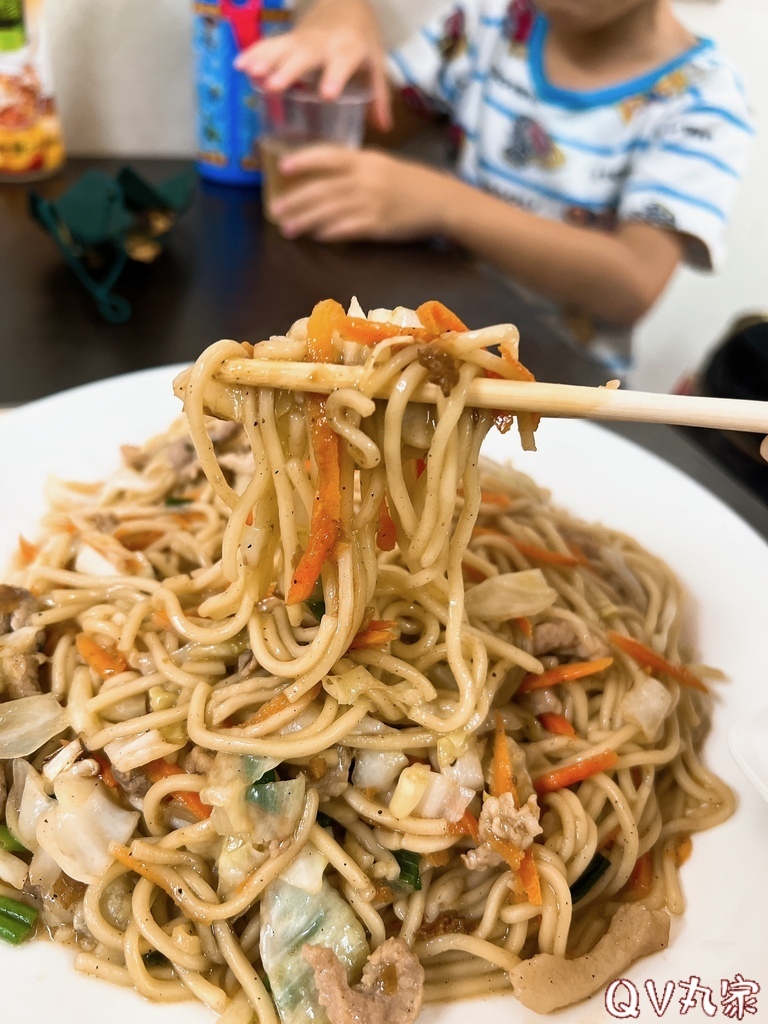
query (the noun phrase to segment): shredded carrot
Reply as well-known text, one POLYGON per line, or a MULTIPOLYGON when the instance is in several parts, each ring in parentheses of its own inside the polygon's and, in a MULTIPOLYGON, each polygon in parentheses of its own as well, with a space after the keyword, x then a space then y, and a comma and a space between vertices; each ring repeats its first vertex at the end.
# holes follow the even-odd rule
POLYGON ((39 553, 39 547, 26 539, 23 535, 19 535, 18 540, 21 560, 24 565, 28 565, 36 558, 39 553))
MULTIPOLYGON (((539 425, 541 417, 538 413, 525 411, 517 413, 518 429, 524 450, 535 450, 535 442, 534 438, 535 432, 539 425)), ((535 382, 535 376, 528 368, 523 365, 506 345, 502 343, 500 347, 502 357, 512 372, 510 379, 523 382, 535 382)))
POLYGON ((527 639, 533 639, 533 625, 528 617, 516 617, 513 621, 527 639))
POLYGON ((248 526, 252 526, 254 521, 253 509, 251 509, 246 517, 245 524, 248 526))
POLYGON ((653 885, 653 861, 651 852, 647 851, 637 860, 623 891, 622 895, 629 900, 641 900, 649 894, 653 885))
POLYGON ((618 756, 615 750, 607 750, 600 754, 553 769, 534 780, 534 787, 539 794, 551 792, 573 785, 601 772, 607 771, 615 766, 618 760, 618 756))
POLYGON ((610 630, 607 634, 608 639, 645 668, 667 674, 682 684, 693 688, 705 693, 709 692, 705 684, 684 666, 674 665, 661 655, 636 639, 610 630))
POLYGON ((491 781, 490 792, 492 796, 498 797, 505 793, 510 792, 514 795, 515 807, 519 806, 518 798, 506 734, 505 724, 501 713, 497 711, 495 715, 495 725, 491 773, 491 781))
POLYGON ((530 904, 536 906, 542 906, 542 895, 539 875, 533 855, 533 851, 530 846, 523 854, 523 857, 520 863, 519 872, 530 904))
POLYGON ((433 335, 423 328, 413 327, 404 327, 389 323, 381 323, 358 317, 346 316, 340 324, 340 331, 346 339, 371 346, 383 340, 394 337, 403 336, 411 337, 421 341, 429 341, 433 335))
POLYGON ((416 313, 423 327, 434 336, 438 336, 449 331, 460 332, 466 332, 468 329, 461 319, 441 302, 435 300, 431 300, 422 304, 416 309, 416 313))
MULTIPOLYGON (((213 808, 203 802, 198 793, 189 791, 179 791, 171 794, 172 798, 182 805, 199 820, 203 820, 209 817, 213 808)), ((153 783, 174 775, 187 774, 184 769, 161 758, 144 765, 144 772, 153 783)))
POLYGON ((98 763, 100 770, 99 774, 101 779, 109 788, 114 789, 120 788, 118 783, 115 777, 110 763, 107 758, 100 754, 92 753, 90 756, 98 763))
POLYGON ((569 567, 573 567, 582 564, 580 559, 573 555, 559 552, 554 552, 536 545, 518 541, 510 537, 509 539, 515 548, 529 560, 554 565, 569 567))
POLYGON ((143 551, 158 540, 164 535, 164 531, 153 530, 149 529, 145 530, 132 531, 130 530, 117 531, 115 535, 120 541, 123 547, 132 552, 139 551, 143 551))
MULTIPOLYGON (((481 503, 493 505, 505 508, 511 506, 511 498, 505 493, 485 490, 481 490, 481 503)), ((492 532, 500 533, 500 531, 494 531, 492 532)), ((506 534, 499 535, 506 537, 506 534)))
POLYGON ((380 649, 398 636, 396 630, 397 624, 396 620, 371 620, 364 630, 360 631, 353 639, 348 650, 367 649, 380 649))
POLYGON ((333 335, 340 327, 346 316, 341 305, 333 299, 327 299, 319 302, 314 306, 307 323, 307 350, 309 362, 335 362, 336 353, 333 344, 333 335))
POLYGON ((487 835, 487 841, 491 848, 501 855, 509 866, 513 873, 518 873, 523 857, 523 852, 514 843, 498 839, 492 832, 487 835))
MULTIPOLYGON (((290 706, 290 702, 284 692, 281 692, 267 702, 252 716, 241 724, 245 727, 259 724, 278 712, 290 706)), ((322 688, 321 683, 317 682, 308 692, 308 696, 314 699, 318 696, 322 688)))
POLYGON ((423 458, 418 458, 414 460, 415 464, 416 478, 419 479, 423 474, 426 470, 426 460, 423 458))
POLYGON ((567 736, 571 737, 575 736, 575 730, 572 724, 564 715, 552 712, 547 712, 537 716, 539 721, 544 729, 554 734, 567 736))
POLYGON ((465 561, 462 561, 462 565, 463 575, 469 580, 473 582, 481 582, 488 578, 486 573, 471 565, 465 561))
POLYGON ((445 867, 449 862, 451 857, 449 850, 439 850, 431 853, 422 854, 423 858, 430 867, 445 867))
POLYGON ((478 821, 471 812, 467 809, 464 813, 461 819, 455 822, 449 822, 447 829, 449 835, 458 836, 466 836, 472 839, 477 843, 479 840, 479 828, 478 821))
POLYGON ((515 357, 510 352, 505 346, 501 346, 501 351, 504 361, 511 370, 511 377, 509 374, 505 375, 507 379, 523 382, 535 382, 535 375, 515 357))
POLYGON ((85 662, 99 675, 104 678, 126 671, 127 662, 120 652, 107 650, 86 634, 81 632, 76 636, 76 649, 85 662))
MULTIPOLYGON (((307 399, 310 416, 312 445, 318 471, 317 490, 314 503, 307 546, 299 561, 286 600, 289 605, 301 603, 311 596, 324 565, 334 551, 340 532, 341 489, 340 484, 340 438, 328 423, 325 414, 325 399, 311 394, 307 399)), ((336 300, 328 299, 316 304, 307 323, 308 358, 310 362, 334 362, 336 354, 333 344, 334 333, 345 318, 344 310, 336 300)))
POLYGON ((152 622, 157 628, 162 629, 169 630, 173 628, 171 621, 165 609, 161 608, 153 612, 152 618, 152 622))
POLYGON ((258 724, 288 707, 290 703, 284 692, 281 692, 261 706, 257 712, 243 723, 244 727, 258 724))
POLYGON ((313 395, 306 397, 310 412, 312 444, 318 473, 317 490, 311 518, 308 542, 296 568, 287 598, 287 605, 293 605, 308 600, 312 595, 324 564, 333 555, 341 530, 340 438, 327 421, 325 414, 325 399, 313 395))
POLYGON ((692 852, 692 840, 689 834, 684 836, 679 836, 675 843, 675 857, 677 865, 680 866, 688 860, 692 852))
POLYGON ((156 865, 152 865, 133 857, 129 849, 122 845, 113 842, 108 849, 111 855, 120 863, 130 870, 147 879, 167 893, 172 899, 176 900, 176 895, 172 886, 156 865))
POLYGON ((622 831, 621 826, 617 825, 606 834, 598 848, 600 850, 610 850, 618 838, 622 831))
POLYGON ((379 509, 377 538, 376 538, 379 549, 385 551, 390 551, 395 548, 397 541, 397 532, 396 527, 388 508, 387 501, 383 496, 379 509))
POLYGON ((540 674, 526 673, 516 693, 522 694, 536 690, 570 682, 602 672, 613 664, 612 656, 599 659, 582 662, 574 662, 557 666, 540 674))

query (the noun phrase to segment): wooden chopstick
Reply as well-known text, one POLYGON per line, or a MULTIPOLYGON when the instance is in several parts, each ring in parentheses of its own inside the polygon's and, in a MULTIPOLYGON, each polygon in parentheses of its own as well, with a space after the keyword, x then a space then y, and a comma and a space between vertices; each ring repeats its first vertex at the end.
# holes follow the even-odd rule
MULTIPOLYGON (((658 423, 752 432, 768 434, 768 402, 734 399, 723 399, 538 382, 515 382, 501 379, 477 378, 468 386, 467 405, 479 408, 508 411, 532 411, 551 417, 658 423)), ((363 375, 363 367, 241 358, 225 360, 213 378, 220 383, 272 387, 287 390, 327 394, 339 388, 356 388, 363 375)), ((215 414, 227 414, 225 390, 213 387, 205 402, 215 414)), ((411 400, 434 405, 441 395, 437 386, 426 383, 415 392, 411 400)), ((186 386, 186 374, 181 374, 175 385, 176 394, 183 399, 186 386)), ((388 398, 387 390, 381 390, 372 397, 388 398)))

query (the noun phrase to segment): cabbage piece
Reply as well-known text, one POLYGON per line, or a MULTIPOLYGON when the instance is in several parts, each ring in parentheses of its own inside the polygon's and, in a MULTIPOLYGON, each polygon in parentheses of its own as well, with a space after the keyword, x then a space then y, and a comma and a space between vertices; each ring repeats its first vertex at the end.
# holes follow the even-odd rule
POLYGON ((57 777, 54 788, 57 800, 52 807, 42 814, 37 823, 36 833, 39 844, 69 877, 90 884, 97 882, 114 860, 108 850, 111 843, 126 844, 133 834, 140 816, 137 812, 124 810, 111 799, 105 786, 97 779, 63 773, 57 777))
POLYGON ((310 894, 315 895, 321 892, 323 884, 323 875, 329 860, 310 841, 303 848, 298 855, 281 875, 282 880, 310 894))
MULTIPOLYGON (((75 569, 85 574, 104 577, 130 575, 154 578, 154 570, 144 554, 140 552, 133 552, 127 549, 114 537, 108 534, 94 532, 85 534, 80 548, 75 559, 75 569)), ((122 470, 113 476, 106 486, 108 491, 121 474, 133 472, 129 470, 122 470)), ((139 476, 143 486, 150 488, 156 487, 155 481, 146 481, 143 477, 139 476)))
POLYGON ((14 781, 12 795, 20 801, 16 828, 20 839, 27 848, 33 851, 37 851, 38 845, 36 836, 37 824, 41 816, 55 807, 55 801, 46 792, 44 780, 28 762, 18 759, 13 762, 14 781))
POLYGON ((412 814, 420 817, 435 818, 445 818, 450 822, 461 820, 465 810, 475 795, 475 790, 460 786, 454 779, 431 770, 427 765, 415 764, 402 771, 389 806, 392 813, 401 819, 412 814))
POLYGON ((501 574, 484 580, 467 591, 465 598, 465 610, 469 617, 495 622, 538 614, 551 606, 557 598, 557 592, 547 584, 545 577, 540 569, 530 569, 518 572, 501 574))
POLYGON ((415 311, 406 307, 398 306, 393 309, 379 308, 369 310, 367 319, 374 322, 385 323, 391 323, 401 327, 410 327, 417 328, 424 327, 415 311))
POLYGON ((256 844, 264 845, 275 839, 284 839, 293 832, 301 814, 305 793, 305 781, 303 776, 287 781, 261 782, 263 775, 281 762, 273 758, 246 757, 218 752, 208 776, 208 785, 201 790, 201 799, 212 806, 211 823, 221 836, 239 836, 256 844))
POLYGON ((455 782, 461 787, 481 793, 485 787, 485 782, 481 760, 477 748, 473 746, 467 749, 461 756, 456 759, 452 765, 446 765, 441 768, 442 774, 455 782))
POLYGON ((411 815, 425 791, 428 784, 431 772, 428 766, 418 763, 403 769, 400 775, 389 805, 389 809, 396 817, 403 818, 411 815))
POLYGON ((400 752, 392 751, 382 751, 371 749, 354 750, 355 764, 352 775, 352 781, 354 785, 362 789, 373 788, 380 790, 386 790, 393 784, 408 763, 407 757, 400 752))
POLYGON ((0 704, 0 760, 24 757, 33 753, 45 743, 68 728, 69 722, 66 711, 51 693, 42 693, 13 700, 0 704))
POLYGON ((266 859, 267 854, 261 851, 257 851, 253 844, 245 837, 241 835, 233 835, 224 837, 217 861, 218 889, 219 895, 225 899, 229 898, 266 859))
POLYGON ((58 879, 62 872, 60 866, 39 846, 31 859, 29 867, 29 883, 34 886, 40 886, 50 890, 58 879))
POLYGON ((341 674, 326 676, 323 680, 323 688, 342 705, 356 705, 364 701, 369 705, 373 705, 386 715, 388 709, 394 705, 399 711, 407 713, 414 702, 419 701, 421 696, 411 683, 404 681, 392 684, 386 684, 376 678, 363 666, 358 666, 341 674))
POLYGON ((642 730, 647 740, 651 742, 656 738, 666 717, 673 705, 673 698, 665 686, 653 677, 644 677, 640 682, 635 684, 623 697, 619 705, 619 710, 625 721, 638 725, 642 730))
POLYGON ((201 792, 201 799, 212 806, 224 807, 249 786, 258 781, 269 771, 281 763, 279 759, 231 754, 220 751, 216 753, 213 764, 207 775, 207 785, 201 792))
POLYGON ((26 882, 29 870, 28 865, 24 861, 3 849, 0 847, 0 882, 4 882, 16 889, 21 890, 26 882))
POLYGON ((261 960, 268 977, 273 998, 283 1024, 329 1024, 326 1011, 319 1003, 313 971, 300 952, 305 943, 322 945, 331 949, 346 968, 350 983, 358 980, 369 951, 363 927, 346 901, 324 880, 318 893, 313 894, 278 878, 265 889, 261 903, 261 925, 260 946, 261 960))
POLYGON ((103 748, 111 763, 118 771, 126 773, 143 766, 157 759, 164 758, 185 746, 186 738, 180 742, 169 742, 161 731, 157 729, 150 729, 136 735, 118 739, 108 742, 103 748))
POLYGON ((431 818, 444 818, 450 822, 454 822, 460 820, 469 804, 475 795, 475 790, 461 786, 453 779, 438 773, 430 772, 425 789, 415 809, 415 814, 420 817, 431 818))

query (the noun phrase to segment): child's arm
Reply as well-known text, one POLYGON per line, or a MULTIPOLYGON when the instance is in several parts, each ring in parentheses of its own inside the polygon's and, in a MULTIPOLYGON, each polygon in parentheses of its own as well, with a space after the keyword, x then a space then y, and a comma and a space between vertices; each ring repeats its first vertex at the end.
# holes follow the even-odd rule
POLYGON ((287 174, 313 173, 313 180, 295 186, 271 207, 286 236, 308 234, 325 241, 356 239, 406 239, 445 234, 502 269, 524 285, 562 304, 572 305, 617 325, 631 325, 651 308, 683 255, 682 236, 647 224, 626 222, 613 234, 544 219, 516 207, 437 170, 371 150, 356 152, 320 145, 286 157, 280 168, 287 174))
POLYGON ((257 42, 238 56, 234 65, 271 91, 280 92, 311 72, 320 71, 320 92, 325 99, 332 100, 338 97, 353 74, 364 69, 369 73, 373 96, 372 106, 377 125, 384 131, 391 127, 391 110, 384 49, 375 15, 366 0, 316 0, 289 33, 257 42))

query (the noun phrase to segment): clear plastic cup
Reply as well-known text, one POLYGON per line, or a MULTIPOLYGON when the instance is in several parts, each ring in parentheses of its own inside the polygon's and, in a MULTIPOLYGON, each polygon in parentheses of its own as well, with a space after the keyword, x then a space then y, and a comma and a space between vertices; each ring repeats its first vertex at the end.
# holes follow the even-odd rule
POLYGON ((326 142, 354 149, 362 144, 365 127, 365 111, 371 99, 371 91, 365 84, 355 81, 349 83, 338 99, 331 101, 322 98, 317 91, 317 81, 301 81, 281 93, 268 92, 255 86, 261 117, 262 194, 265 214, 269 220, 270 205, 288 190, 313 176, 309 174, 286 176, 280 172, 279 163, 286 154, 313 144, 326 142))

